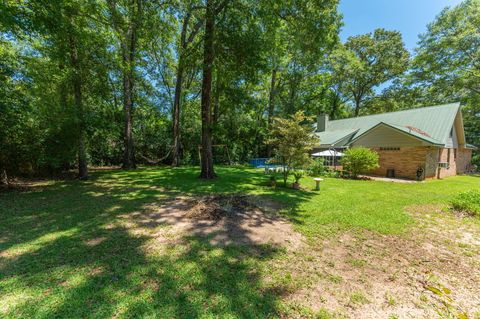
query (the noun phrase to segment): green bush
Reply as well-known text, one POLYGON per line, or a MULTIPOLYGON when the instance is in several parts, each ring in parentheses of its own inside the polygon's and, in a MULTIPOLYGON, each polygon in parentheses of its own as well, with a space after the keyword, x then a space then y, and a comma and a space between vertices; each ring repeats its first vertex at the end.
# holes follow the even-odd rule
POLYGON ((359 174, 363 174, 367 173, 376 168, 379 167, 379 157, 377 153, 367 148, 361 147, 349 148, 345 153, 341 161, 343 169, 349 172, 353 178, 357 178, 359 174))
POLYGON ((340 173, 339 171, 327 170, 321 175, 325 177, 338 178, 340 177, 340 173))
POLYGON ((293 171, 293 172, 295 183, 299 183, 300 179, 304 177, 305 173, 303 170, 297 170, 293 171))
POLYGON ((322 158, 318 158, 314 160, 312 164, 309 168, 308 170, 308 174, 311 176, 322 176, 325 172, 324 159, 322 158))
POLYGON ((472 157, 471 163, 477 166, 478 167, 480 167, 480 154, 474 154, 472 157))
POLYGON ((450 202, 453 209, 460 212, 466 213, 470 215, 480 217, 480 190, 469 190, 471 191, 462 192, 455 196, 450 202))

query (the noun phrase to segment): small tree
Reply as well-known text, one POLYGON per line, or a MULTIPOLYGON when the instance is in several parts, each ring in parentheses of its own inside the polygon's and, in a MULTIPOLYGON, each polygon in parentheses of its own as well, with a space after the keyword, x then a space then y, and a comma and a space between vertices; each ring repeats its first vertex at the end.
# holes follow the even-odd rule
POLYGON ((272 145, 275 156, 275 160, 283 166, 283 174, 284 186, 286 186, 288 177, 291 171, 296 168, 298 169, 305 168, 311 161, 309 153, 316 144, 319 144, 319 139, 313 133, 313 126, 308 123, 307 118, 301 110, 288 118, 275 118, 270 133, 270 137, 267 142, 270 145, 272 145))
POLYGON ((349 148, 345 153, 341 161, 341 162, 345 170, 349 171, 351 173, 353 178, 357 178, 359 174, 363 174, 368 172, 378 167, 379 167, 379 157, 377 153, 367 148, 361 147, 349 148))

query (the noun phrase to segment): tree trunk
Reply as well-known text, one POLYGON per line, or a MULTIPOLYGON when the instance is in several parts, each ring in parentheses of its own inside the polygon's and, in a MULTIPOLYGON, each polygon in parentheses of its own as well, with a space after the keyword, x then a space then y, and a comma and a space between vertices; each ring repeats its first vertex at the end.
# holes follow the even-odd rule
POLYGON ((180 139, 181 135, 180 128, 181 102, 182 95, 184 74, 186 69, 185 58, 188 54, 188 47, 194 40, 200 29, 203 23, 200 19, 193 27, 190 34, 187 39, 187 33, 190 19, 192 14, 193 8, 189 8, 189 10, 186 14, 183 21, 180 40, 180 46, 178 54, 178 65, 176 81, 173 111, 173 136, 172 159, 172 166, 175 167, 180 165, 180 158, 181 144, 180 139))
POLYGON ((334 93, 333 94, 332 100, 332 105, 331 110, 329 116, 329 117, 331 120, 335 120, 339 104, 339 99, 338 94, 334 93))
MULTIPOLYGON (((273 122, 273 115, 275 106, 276 84, 277 72, 277 68, 273 68, 271 78, 271 83, 269 95, 268 110, 267 127, 267 131, 269 132, 271 128, 271 126, 273 122)), ((267 157, 271 157, 272 153, 272 147, 269 143, 267 146, 267 157)))
POLYGON ((184 72, 182 59, 180 56, 179 60, 177 73, 177 77, 175 85, 175 96, 173 102, 173 137, 172 158, 173 156, 172 162, 172 166, 176 167, 180 165, 180 101, 182 97, 182 93, 183 73, 184 72))
POLYGON ((176 167, 180 165, 180 119, 181 101, 183 85, 183 79, 185 67, 184 64, 184 56, 186 49, 188 43, 186 38, 187 34, 188 23, 192 12, 188 12, 183 21, 180 39, 180 44, 178 61, 178 65, 174 98, 173 113, 173 138, 172 161, 172 166, 176 167))
POLYGON ((135 80, 134 74, 137 43, 137 32, 142 23, 143 13, 143 0, 134 0, 128 1, 128 5, 129 9, 121 11, 116 8, 117 1, 112 0, 108 0, 107 3, 111 14, 112 24, 118 35, 119 43, 121 47, 122 70, 123 82, 123 93, 124 125, 124 146, 123 163, 122 168, 129 169, 136 167, 132 129, 133 95, 135 80))
POLYGON ((124 144, 123 169, 127 169, 136 168, 133 137, 132 130, 132 120, 133 98, 134 74, 134 64, 136 45, 136 29, 135 22, 133 22, 129 27, 126 38, 126 44, 123 50, 123 61, 124 67, 123 84, 124 106, 124 144))
POLYGON ((213 127, 215 127, 217 125, 219 117, 219 103, 220 97, 221 85, 218 73, 217 71, 216 82, 215 93, 214 97, 213 106, 213 116, 212 114, 213 127))
POLYGON ((361 101, 360 98, 355 97, 357 98, 354 99, 355 105, 355 112, 354 114, 356 118, 357 116, 358 118, 360 109, 361 105, 361 101))
POLYGON ((7 173, 6 169, 2 168, 4 169, 0 169, 0 186, 8 186, 9 184, 8 176, 7 173))
POLYGON ((173 110, 173 133, 172 166, 176 167, 180 165, 180 106, 181 100, 183 79, 184 71, 182 58, 180 55, 179 59, 179 63, 177 73, 175 91, 173 110))
POLYGON ((204 179, 212 179, 216 177, 213 165, 212 140, 211 98, 212 76, 212 71, 214 59, 214 39, 215 25, 214 0, 207 0, 206 5, 204 49, 203 75, 201 105, 202 129, 201 158, 201 173, 200 177, 204 179))
POLYGON ((77 152, 78 158, 78 178, 83 179, 89 178, 88 177, 87 161, 85 139, 85 119, 83 106, 82 89, 82 80, 80 64, 78 53, 77 42, 74 36, 70 34, 69 38, 71 63, 74 71, 74 75, 72 79, 73 83, 75 109, 77 117, 78 127, 78 148, 77 152))

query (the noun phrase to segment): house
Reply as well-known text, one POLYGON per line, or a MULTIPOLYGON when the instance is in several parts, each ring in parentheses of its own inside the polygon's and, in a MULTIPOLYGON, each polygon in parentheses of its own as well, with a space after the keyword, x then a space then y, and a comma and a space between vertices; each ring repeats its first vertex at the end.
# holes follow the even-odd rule
POLYGON ((466 143, 460 103, 419 108, 395 112, 329 121, 328 115, 318 115, 316 134, 321 142, 313 151, 336 150, 342 152, 345 148, 363 146, 376 151, 379 155, 379 168, 372 172, 373 175, 414 179, 440 178, 465 173, 470 167, 473 146, 466 143))

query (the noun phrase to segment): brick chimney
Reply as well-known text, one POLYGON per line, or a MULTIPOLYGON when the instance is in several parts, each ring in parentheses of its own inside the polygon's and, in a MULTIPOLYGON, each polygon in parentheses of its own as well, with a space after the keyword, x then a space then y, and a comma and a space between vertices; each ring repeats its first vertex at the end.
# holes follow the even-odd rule
POLYGON ((329 116, 330 115, 322 113, 324 114, 319 114, 317 117, 317 132, 323 132, 327 130, 328 128, 329 116))

